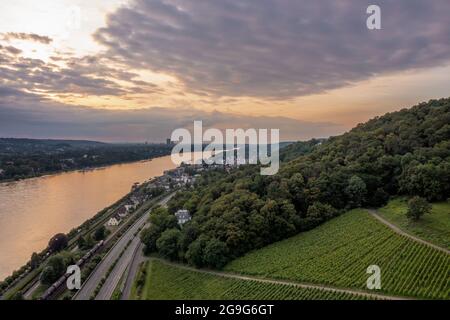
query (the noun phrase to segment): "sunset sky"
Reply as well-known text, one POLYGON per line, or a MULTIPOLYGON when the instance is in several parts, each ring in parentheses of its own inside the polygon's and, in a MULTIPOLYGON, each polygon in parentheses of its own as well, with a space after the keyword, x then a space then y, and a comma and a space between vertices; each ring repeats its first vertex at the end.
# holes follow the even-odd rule
POLYGON ((357 0, 116 0, 16 0, 0 2, 0 137, 61 138, 89 139, 107 141, 163 141, 175 128, 192 126, 194 120, 203 120, 207 126, 222 128, 280 128, 282 140, 298 140, 339 134, 370 118, 430 99, 450 96, 450 2, 446 0, 376 0, 382 11, 382 30, 368 30, 366 26, 366 8, 375 1, 357 0))

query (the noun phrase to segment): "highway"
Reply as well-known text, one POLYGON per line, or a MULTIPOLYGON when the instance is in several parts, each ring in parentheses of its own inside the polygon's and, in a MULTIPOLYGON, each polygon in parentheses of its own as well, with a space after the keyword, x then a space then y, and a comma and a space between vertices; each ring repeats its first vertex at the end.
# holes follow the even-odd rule
POLYGON ((133 257, 128 269, 125 280, 125 283, 123 287, 121 298, 121 300, 129 300, 129 299, 131 295, 131 291, 135 278, 139 271, 139 267, 141 263, 145 261, 146 258, 143 253, 144 245, 140 243, 133 257))
MULTIPOLYGON (((126 269, 134 256, 134 252, 138 249, 140 242, 139 236, 135 236, 139 229, 146 225, 151 210, 149 210, 134 224, 133 224, 117 242, 98 265, 85 282, 80 290, 73 298, 75 300, 89 300, 93 295, 97 287, 101 281, 106 275, 113 264, 117 261, 117 263, 103 285, 96 298, 99 300, 109 300, 126 269), (125 251, 118 261, 117 260, 130 241, 132 242, 125 251)), ((160 201, 158 204, 164 206, 172 198, 173 194, 160 201)))

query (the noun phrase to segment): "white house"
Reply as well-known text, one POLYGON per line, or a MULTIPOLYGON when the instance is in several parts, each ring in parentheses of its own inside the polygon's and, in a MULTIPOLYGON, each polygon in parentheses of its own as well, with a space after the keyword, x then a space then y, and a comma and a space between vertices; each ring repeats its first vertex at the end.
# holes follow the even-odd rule
POLYGON ((111 226, 118 226, 120 224, 121 220, 121 219, 115 216, 115 217, 110 218, 108 222, 107 221, 107 226, 113 227, 111 226))
POLYGON ((125 205, 124 208, 125 209, 127 213, 129 213, 133 212, 136 208, 136 206, 134 205, 127 204, 129 205, 125 205))
POLYGON ((184 210, 178 210, 175 214, 176 217, 178 221, 179 226, 180 225, 182 225, 191 220, 192 218, 188 210, 182 209, 184 210))

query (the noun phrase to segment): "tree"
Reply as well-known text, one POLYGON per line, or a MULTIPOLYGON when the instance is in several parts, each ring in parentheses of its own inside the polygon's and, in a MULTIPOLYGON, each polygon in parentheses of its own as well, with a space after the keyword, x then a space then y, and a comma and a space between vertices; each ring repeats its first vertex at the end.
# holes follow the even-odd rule
POLYGON ((161 233, 164 231, 168 229, 177 228, 178 224, 176 217, 168 212, 167 209, 159 207, 159 208, 153 210, 151 215, 150 218, 150 222, 157 230, 158 228, 161 233))
POLYGON ((79 249, 84 250, 86 245, 86 241, 84 237, 82 236, 80 236, 77 240, 77 245, 79 249))
POLYGON ((359 177, 355 175, 349 179, 349 181, 348 185, 346 189, 346 193, 349 198, 349 206, 352 207, 359 207, 364 203, 367 192, 367 190, 365 182, 359 177))
POLYGON ((370 201, 370 205, 377 207, 379 207, 383 206, 388 202, 389 198, 389 194, 385 192, 383 188, 377 188, 370 201))
POLYGON ((40 261, 40 259, 37 253, 35 252, 34 252, 31 257, 30 264, 30 265, 32 269, 36 269, 39 265, 40 261))
POLYGON ((95 230, 95 231, 93 236, 94 240, 98 241, 103 240, 106 238, 106 227, 102 225, 102 226, 95 230))
POLYGON ((161 234, 159 229, 153 225, 151 225, 151 226, 143 230, 140 237, 142 242, 145 246, 144 250, 146 254, 152 253, 157 251, 156 243, 161 234))
POLYGON ((430 162, 425 164, 410 165, 403 173, 402 177, 400 180, 400 186, 402 191, 411 195, 418 195, 424 197, 430 201, 441 201, 447 198, 450 191, 450 164, 444 163, 437 165, 430 162))
POLYGON ((45 285, 50 285, 54 283, 58 278, 58 277, 54 269, 50 266, 46 266, 41 273, 40 278, 40 282, 45 285))
POLYGON ((185 255, 185 258, 189 264, 199 268, 199 267, 203 267, 204 263, 203 258, 203 251, 205 247, 207 242, 205 238, 201 236, 190 244, 187 251, 185 255))
POLYGON ((49 242, 49 249, 53 252, 58 252, 66 248, 68 244, 68 239, 66 235, 61 233, 62 234, 58 234, 51 238, 49 242))
POLYGON ((74 257, 73 253, 66 251, 60 253, 49 258, 47 263, 41 274, 40 279, 41 283, 47 285, 51 285, 61 277, 66 271, 67 266, 74 263, 74 257))
POLYGON ((426 201, 426 199, 416 196, 414 197, 408 201, 408 210, 406 214, 408 218, 414 221, 418 221, 425 214, 430 212, 432 208, 430 204, 426 201))
POLYGON ((219 269, 223 267, 228 261, 227 253, 228 251, 227 247, 225 243, 216 239, 210 239, 206 244, 203 254, 203 261, 206 266, 219 269))
POLYGON ((185 253, 188 249, 189 245, 197 238, 199 232, 199 228, 197 224, 194 222, 190 222, 186 223, 181 231, 181 235, 179 244, 180 250, 184 251, 185 253))
POLYGON ((179 240, 181 236, 181 233, 179 229, 170 229, 165 231, 161 235, 161 237, 157 240, 156 245, 159 253, 165 258, 172 260, 176 260, 178 257, 178 246, 179 240))
POLYGON ((301 173, 295 173, 289 180, 288 184, 290 193, 292 196, 292 201, 297 211, 304 212, 306 211, 307 206, 305 192, 304 190, 305 186, 305 181, 301 173))
POLYGON ((40 279, 42 284, 46 285, 50 285, 54 283, 65 271, 65 265, 63 257, 59 255, 55 255, 49 259, 44 269, 41 274, 40 279))
MULTIPOLYGON (((267 200, 265 204, 261 209, 261 213, 263 216, 266 223, 267 224, 263 225, 267 227, 269 241, 272 242, 280 240, 287 236, 291 236, 295 234, 299 218, 296 213, 294 206, 289 202, 285 200, 279 201, 271 200, 267 200)), ((262 233, 267 230, 261 230, 262 233)))
POLYGON ((327 204, 323 204, 319 202, 315 202, 315 203, 311 205, 308 209, 306 216, 307 228, 308 228, 314 227, 328 220, 337 215, 337 210, 331 206, 327 204))

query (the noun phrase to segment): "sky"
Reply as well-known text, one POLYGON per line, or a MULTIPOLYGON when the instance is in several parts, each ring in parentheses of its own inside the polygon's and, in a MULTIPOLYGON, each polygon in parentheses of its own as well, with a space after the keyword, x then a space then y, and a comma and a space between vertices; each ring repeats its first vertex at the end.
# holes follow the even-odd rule
POLYGON ((117 142, 132 141, 163 142, 175 128, 192 127, 194 120, 203 120, 206 127, 220 128, 279 128, 282 140, 303 140, 340 134, 371 118, 431 99, 450 97, 450 2, 446 0, 377 0, 376 4, 381 8, 381 30, 369 30, 366 25, 368 6, 375 2, 366 0, 99 0, 17 0, 0 2, 0 137, 58 138, 85 139, 117 142))

